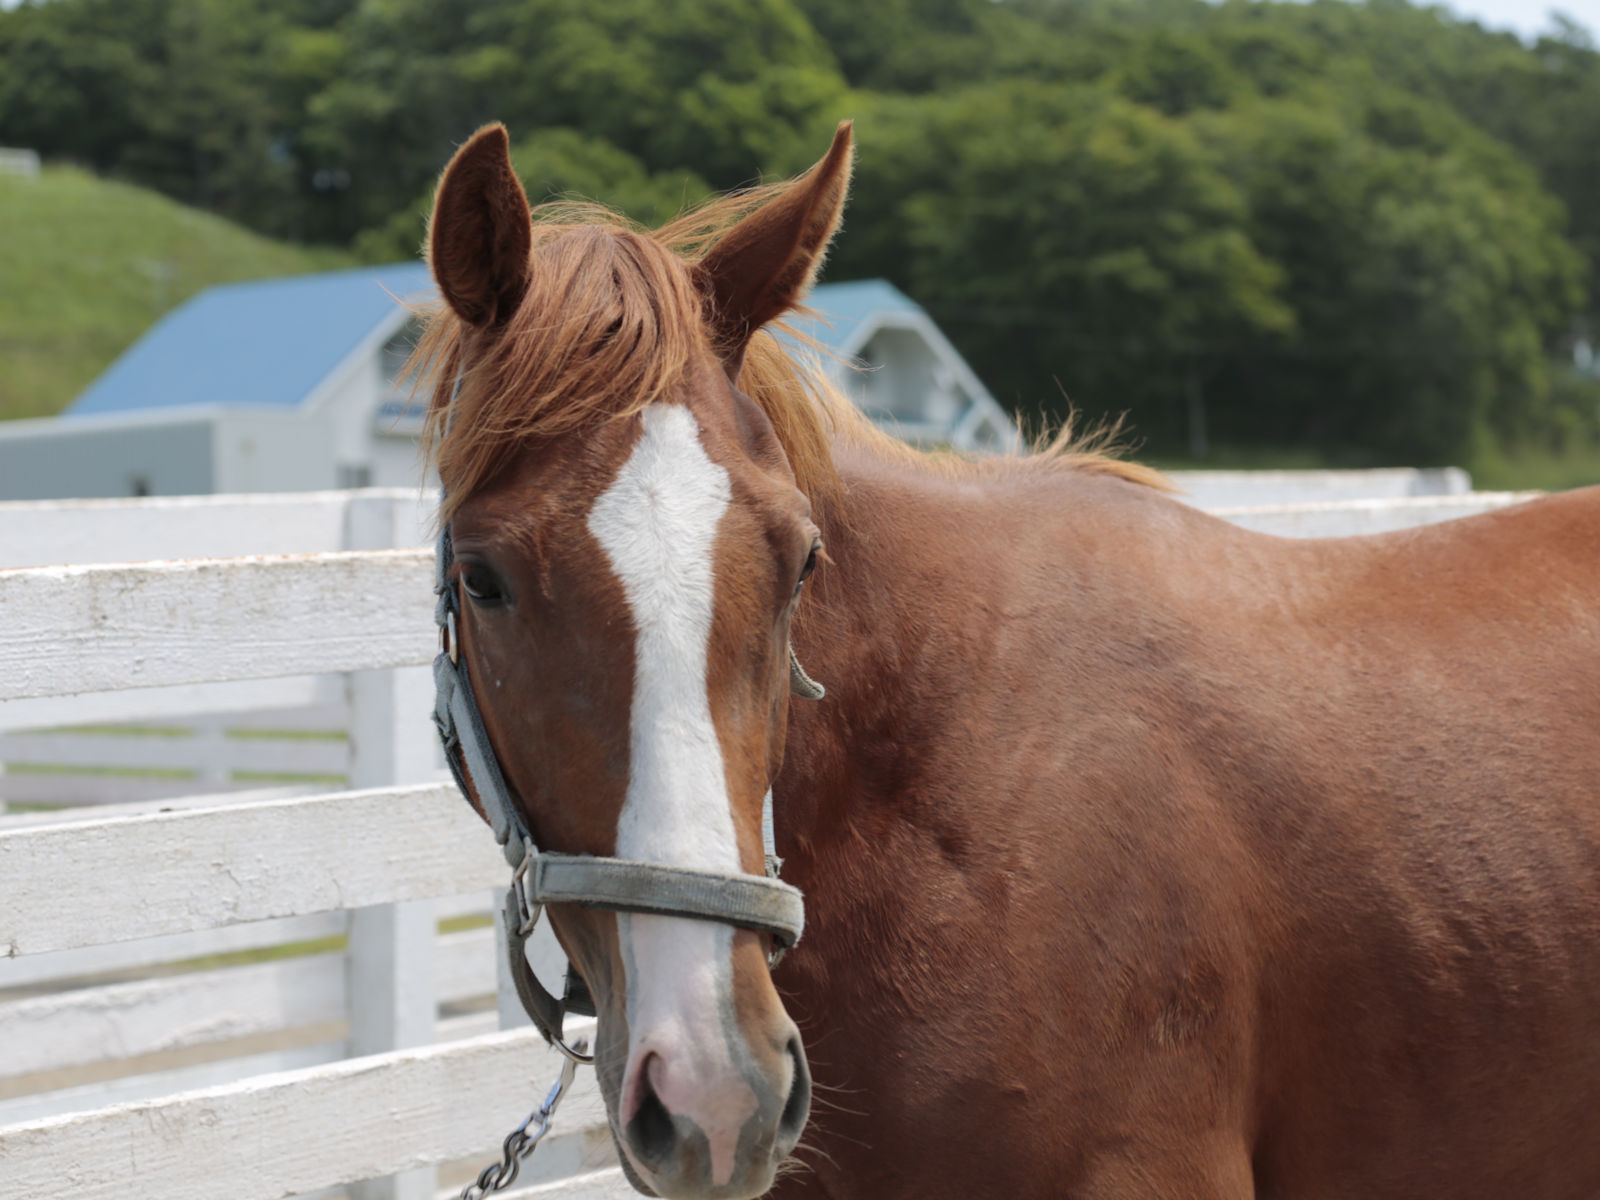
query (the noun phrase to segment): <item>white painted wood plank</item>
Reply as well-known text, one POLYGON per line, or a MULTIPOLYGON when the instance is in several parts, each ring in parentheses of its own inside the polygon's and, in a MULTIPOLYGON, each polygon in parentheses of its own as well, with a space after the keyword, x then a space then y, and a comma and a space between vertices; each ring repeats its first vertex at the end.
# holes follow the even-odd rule
POLYGON ((324 552, 348 549, 344 536, 348 508, 354 501, 387 503, 406 515, 406 537, 396 545, 421 546, 429 541, 427 526, 438 500, 416 489, 372 489, 356 491, 14 502, 0 503, 0 527, 7 531, 0 554, 0 567, 142 561, 146 560, 324 552))
MULTIPOLYGON (((192 1048, 230 1039, 281 1032, 303 1026, 344 1020, 348 1017, 345 955, 327 953, 63 991, 0 1003, 0 1027, 6 1034, 6 1052, 0 1056, 0 1078, 192 1048)), ((433 990, 442 1003, 489 995, 495 987, 494 936, 486 927, 435 937, 433 990)), ((433 1039, 438 1015, 431 1010, 422 1043, 433 1039)))
POLYGON ((492 927, 486 927, 437 935, 434 947, 433 968, 435 993, 440 1004, 452 1003, 493 994, 496 986, 496 966, 495 941, 492 927))
MULTIPOLYGON (((36 988, 70 980, 85 980, 94 976, 179 963, 192 959, 340 937, 348 934, 349 914, 342 911, 267 921, 16 958, 0 958, 0 989, 36 988)), ((463 973, 460 982, 442 984, 442 1003, 488 994, 494 990, 494 944, 492 927, 487 926, 439 936, 440 978, 446 970, 463 973), (471 956, 466 960, 444 961, 450 955, 471 956)), ((435 916, 440 920, 480 914, 490 915, 488 898, 477 894, 435 901, 435 916)))
POLYGON ((0 1057, 0 1077, 23 1075, 190 1048, 324 1022, 343 1020, 346 1014, 344 955, 323 954, 55 993, 0 1004, 0 1027, 6 1030, 6 1053, 0 1057))
MULTIPOLYGON (((0 1129, 0 1174, 12 1195, 33 1196, 65 1191, 80 1200, 125 1200, 133 1184, 141 1194, 171 1200, 209 1200, 222 1193, 235 1200, 269 1200, 450 1160, 491 1154, 506 1131, 525 1116, 559 1070, 560 1058, 532 1031, 497 1034, 462 1042, 398 1052, 269 1076, 158 1101, 123 1106, 0 1129)), ((592 1072, 584 1071, 557 1119, 563 1132, 596 1125, 605 1118, 592 1072)))
MULTIPOLYGON (((324 705, 287 709, 267 709, 250 712, 234 713, 200 714, 176 721, 147 722, 156 725, 169 725, 175 728, 203 728, 213 726, 232 731, 249 731, 262 734, 347 733, 349 725, 348 707, 341 701, 324 705)), ((330 678, 330 690, 336 686, 330 678)))
POLYGON ((1350 500, 1324 503, 1214 508, 1212 514, 1252 530, 1288 537, 1335 537, 1389 532, 1483 513, 1534 498, 1539 492, 1506 492, 1369 500, 1350 500))
MULTIPOLYGON (((0 1127, 177 1094, 283 1071, 291 1071, 341 1061, 349 1057, 347 1042, 339 1040, 244 1056, 228 1057, 184 1067, 124 1076, 93 1084, 22 1095, 0 1101, 0 1127)), ((496 1016, 491 1011, 440 1019, 435 1028, 435 1041, 439 1043, 477 1038, 496 1031, 496 1016)))
POLYGON ((494 893, 474 893, 439 898, 435 900, 435 915, 439 920, 484 914, 494 916, 498 913, 498 899, 494 893))
POLYGON ((54 808, 89 808, 105 805, 121 805, 198 794, 214 794, 220 790, 215 782, 190 779, 154 778, 122 775, 94 776, 42 774, 9 772, 0 775, 0 798, 14 805, 38 805, 54 808))
POLYGON ((291 676, 278 678, 146 688, 138 687, 88 695, 33 697, 0 701, 0 730, 45 729, 77 725, 139 722, 204 713, 241 713, 343 702, 342 684, 337 677, 291 676))
POLYGON ((352 912, 347 970, 349 991, 352 1001, 350 1010, 352 1054, 367 1054, 425 1044, 430 1039, 437 1012, 434 971, 435 920, 431 900, 423 899, 364 908, 352 912))
MULTIPOLYGON (((352 914, 349 948, 350 1041, 353 1054, 370 1054, 426 1044, 432 1038, 438 1015, 434 904, 421 900, 361 910, 352 914)), ((357 672, 347 675, 347 702, 350 714, 350 783, 361 788, 416 782, 428 778, 438 765, 432 739, 416 735, 416 714, 428 712, 434 699, 431 670, 418 667, 357 672)), ((407 515, 381 500, 357 499, 348 506, 345 548, 363 550, 405 544, 407 515)), ((435 1169, 429 1165, 387 1178, 352 1185, 351 1200, 431 1200, 437 1182, 435 1169)))
POLYGON ((330 551, 341 550, 346 496, 338 492, 317 493, 63 501, 12 502, 0 504, 0 521, 8 530, 0 566, 7 567, 330 551))
POLYGON ((153 967, 202 957, 246 951, 343 936, 348 930, 348 913, 332 912, 300 917, 250 923, 221 928, 15 958, 0 957, 0 990, 44 986, 66 980, 79 980, 98 975, 153 967))
POLYGON ((434 1040, 438 1042, 474 1038, 499 1031, 498 1015, 491 1011, 477 1011, 465 1015, 440 1018, 436 1024, 434 1040))
POLYGON ((349 769, 349 744, 332 739, 224 738, 220 750, 202 737, 157 735, 151 736, 90 734, 63 732, 12 734, 0 736, 0 761, 8 764, 43 764, 72 767, 201 770, 219 757, 225 769, 232 771, 320 774, 343 774, 349 769))
POLYGON ((432 617, 432 555, 430 551, 394 550, 150 564, 31 568, 0 571, 0 610, 7 614, 0 632, 0 698, 40 697, 110 690, 424 664, 432 660, 436 638, 432 617))
POLYGON ((504 883, 505 860, 486 829, 451 785, 420 785, 97 821, 87 820, 0 830, 0 955, 32 954, 272 918, 490 889, 504 883), (106 901, 106 866, 117 864, 116 903, 106 901))
MULTIPOLYGON (((26 1094, 0 1100, 0 1128, 102 1109, 117 1105, 153 1100, 184 1092, 214 1087, 270 1073, 300 1070, 340 1061, 347 1057, 347 1045, 342 1039, 317 1044, 217 1060, 183 1067, 125 1076, 101 1082, 45 1092, 26 1094)), ((10 1193, 0 1190, 0 1194, 11 1200, 10 1193)))
MULTIPOLYGON (((628 1182, 620 1167, 614 1167, 565 1179, 541 1183, 529 1188, 514 1188, 502 1194, 506 1200, 637 1200, 639 1195, 628 1182)), ((445 1194, 441 1194, 440 1200, 446 1200, 445 1194)), ((447 1200, 455 1200, 452 1193, 447 1200)))
MULTIPOLYGON (((0 798, 15 804, 41 805, 93 813, 108 806, 152 805, 164 809, 192 803, 197 797, 219 803, 227 802, 231 792, 251 796, 263 790, 258 782, 220 783, 216 780, 156 778, 126 775, 38 774, 20 773, 0 774, 0 798)), ((279 793, 304 794, 316 790, 327 790, 328 783, 272 788, 279 793)))
POLYGON ((1470 476, 1458 467, 1420 468, 1415 467, 1342 470, 1182 470, 1163 473, 1180 489, 1179 499, 1207 510, 1225 506, 1304 504, 1360 499, 1371 500, 1461 494, 1471 491, 1470 476))
POLYGON ((276 800, 328 792, 327 786, 296 784, 265 787, 258 786, 182 796, 160 796, 132 801, 86 807, 68 807, 45 811, 0 814, 0 832, 10 829, 130 816, 172 812, 228 805, 276 800))

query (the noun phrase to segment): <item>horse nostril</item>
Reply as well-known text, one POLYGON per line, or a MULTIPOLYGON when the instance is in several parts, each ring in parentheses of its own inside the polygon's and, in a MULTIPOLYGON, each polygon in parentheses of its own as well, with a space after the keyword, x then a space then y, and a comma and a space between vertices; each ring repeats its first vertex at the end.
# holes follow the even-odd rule
POLYGON ((789 1094, 779 1120, 777 1132, 783 1153, 787 1153, 798 1139, 808 1117, 811 1088, 808 1065, 798 1036, 789 1038, 787 1049, 793 1064, 793 1077, 789 1094))
POLYGON ((650 1079, 649 1059, 640 1064, 638 1105, 626 1128, 626 1134, 630 1148, 647 1168, 654 1170, 669 1159, 675 1147, 676 1131, 673 1119, 657 1095, 650 1079))

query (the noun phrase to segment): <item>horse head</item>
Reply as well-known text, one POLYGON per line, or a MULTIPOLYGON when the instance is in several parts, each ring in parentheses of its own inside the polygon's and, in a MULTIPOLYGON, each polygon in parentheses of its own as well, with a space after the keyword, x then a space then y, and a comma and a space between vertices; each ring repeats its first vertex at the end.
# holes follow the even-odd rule
MULTIPOLYGON (((510 162, 504 128, 491 125, 462 146, 441 178, 428 238, 432 268, 445 302, 422 348, 437 361, 429 429, 445 493, 460 617, 455 641, 513 801, 540 848, 733 875, 763 875, 762 803, 783 760, 790 690, 789 624, 822 548, 791 435, 750 394, 751 356, 774 352, 761 328, 797 303, 812 279, 844 205, 852 150, 846 125, 823 160, 793 183, 765 190, 707 251, 684 257, 655 236, 615 223, 534 220, 510 162)), ((559 940, 589 986, 598 1010, 596 1065, 613 1132, 636 1182, 666 1197, 754 1197, 767 1189, 807 1122, 811 1087, 801 1040, 770 979, 771 935, 729 922, 557 903, 549 913, 559 940)))

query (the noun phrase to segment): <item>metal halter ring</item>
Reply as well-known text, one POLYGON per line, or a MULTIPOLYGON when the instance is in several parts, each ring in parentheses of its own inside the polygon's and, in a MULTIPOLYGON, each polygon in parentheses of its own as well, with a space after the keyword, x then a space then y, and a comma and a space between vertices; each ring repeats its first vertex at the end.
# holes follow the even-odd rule
POLYGON ((440 651, 445 654, 453 665, 459 662, 459 646, 456 628, 455 612, 449 609, 446 614, 445 623, 439 628, 440 646, 440 651))
MULTIPOLYGON (((511 903, 515 910, 518 924, 514 930, 508 930, 508 935, 515 934, 512 964, 514 976, 520 971, 526 971, 526 978, 518 982, 519 994, 523 986, 532 986, 538 983, 521 948, 521 943, 532 934, 542 913, 543 904, 529 899, 527 892, 528 869, 537 858, 537 850, 528 841, 522 861, 514 873, 510 889, 511 903)), ((585 1039, 579 1038, 571 1046, 565 1042, 561 1028, 563 1022, 558 1016, 552 1029, 540 1028, 549 1044, 567 1058, 570 1064, 591 1065, 596 1061, 593 1053, 585 1053, 587 1046, 585 1039)), ((564 997, 559 1004, 563 1010, 567 1001, 564 997)), ((528 1000, 523 998, 524 1007, 528 1008, 528 1000)), ((531 1018, 534 1010, 528 1009, 531 1018)))
POLYGON ((542 903, 530 900, 527 894, 527 874, 530 866, 536 858, 537 852, 530 841, 527 847, 521 863, 514 872, 511 885, 520 922, 517 933, 524 938, 529 936, 537 924, 542 911, 542 903))

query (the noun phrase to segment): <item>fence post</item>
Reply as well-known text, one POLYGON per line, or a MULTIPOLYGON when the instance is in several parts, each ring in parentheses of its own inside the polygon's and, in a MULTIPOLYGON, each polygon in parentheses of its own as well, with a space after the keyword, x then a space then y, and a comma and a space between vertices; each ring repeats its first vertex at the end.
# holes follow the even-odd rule
MULTIPOLYGON (((437 928, 433 901, 423 900, 354 910, 351 914, 348 966, 351 1054, 365 1055, 432 1042, 438 1013, 431 965, 437 928)), ((347 677, 351 740, 350 785, 357 788, 426 781, 435 771, 434 739, 427 719, 432 705, 431 672, 422 667, 350 673, 347 677)), ((351 494, 346 525, 346 544, 349 549, 384 549, 418 544, 417 505, 351 494)), ((437 1172, 428 1167, 354 1185, 349 1190, 353 1200, 434 1200, 437 1172)), ((350 847, 350 853, 383 854, 384 829, 374 828, 366 845, 350 847)))
POLYGON ((233 785, 230 758, 230 745, 226 716, 207 715, 196 720, 190 733, 195 743, 202 751, 200 764, 196 768, 196 777, 205 781, 217 784, 217 791, 225 790, 233 785))

